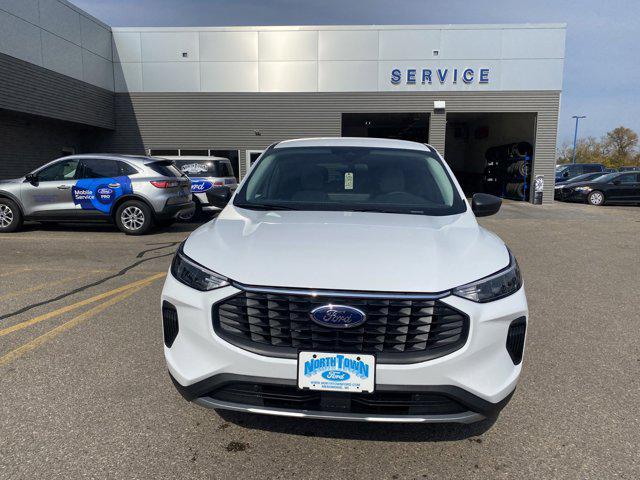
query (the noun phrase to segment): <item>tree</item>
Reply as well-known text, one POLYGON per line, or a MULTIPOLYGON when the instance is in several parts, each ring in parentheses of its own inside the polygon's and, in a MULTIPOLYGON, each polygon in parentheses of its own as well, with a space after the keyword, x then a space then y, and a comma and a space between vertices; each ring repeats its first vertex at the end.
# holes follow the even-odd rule
POLYGON ((603 138, 602 143, 610 164, 615 168, 625 165, 630 165, 637 162, 639 154, 635 151, 638 144, 638 136, 633 130, 620 126, 609 132, 603 138))
MULTIPOLYGON (((640 166, 640 153, 638 150, 638 135, 632 130, 621 126, 607 133, 599 140, 591 136, 579 139, 576 145, 576 162, 581 163, 600 163, 611 168, 618 168, 625 165, 636 165, 640 166)), ((562 164, 571 163, 573 159, 573 145, 565 141, 559 148, 557 154, 557 163, 562 164)))

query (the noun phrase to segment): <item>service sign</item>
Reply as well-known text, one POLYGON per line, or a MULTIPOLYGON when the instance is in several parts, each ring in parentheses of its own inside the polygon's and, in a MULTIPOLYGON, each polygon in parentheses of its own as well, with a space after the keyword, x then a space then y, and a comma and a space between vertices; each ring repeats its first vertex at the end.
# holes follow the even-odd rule
POLYGON ((345 392, 373 392, 375 387, 375 359, 374 355, 352 354, 345 354, 314 352, 300 352, 298 363, 298 387, 302 389, 345 392))

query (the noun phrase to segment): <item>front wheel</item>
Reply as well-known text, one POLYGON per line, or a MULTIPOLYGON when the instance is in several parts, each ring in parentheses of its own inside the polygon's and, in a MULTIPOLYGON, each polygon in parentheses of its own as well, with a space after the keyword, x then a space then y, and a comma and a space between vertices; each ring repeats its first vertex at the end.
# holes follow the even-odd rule
POLYGON ((599 191, 593 191, 591 192, 590 192, 587 198, 587 202, 591 205, 598 206, 603 205, 605 201, 605 198, 603 193, 599 191))
POLYGON ((0 198, 0 233, 6 233, 13 232, 21 228, 23 222, 23 218, 18 206, 13 201, 4 198, 0 198))
POLYGON ((153 227, 153 218, 151 210, 145 203, 138 201, 127 201, 118 207, 116 214, 115 220, 118 227, 121 231, 128 235, 142 235, 148 232, 153 227))

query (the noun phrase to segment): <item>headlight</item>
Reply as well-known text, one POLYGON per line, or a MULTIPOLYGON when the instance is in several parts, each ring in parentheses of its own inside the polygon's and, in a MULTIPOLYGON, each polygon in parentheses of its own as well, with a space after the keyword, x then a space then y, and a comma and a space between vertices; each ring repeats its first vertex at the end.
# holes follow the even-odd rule
POLYGON ((575 191, 579 191, 588 192, 592 190, 592 187, 586 186, 579 186, 574 188, 575 191))
POLYGON ((522 285, 522 280, 520 270, 517 262, 514 256, 509 252, 510 262, 508 267, 494 274, 474 282, 453 289, 452 293, 457 296, 476 302, 483 303, 489 302, 506 297, 514 293, 520 289, 522 285))
POLYGON ((181 244, 172 262, 171 269, 172 275, 180 282, 190 287, 200 291, 207 291, 230 285, 228 279, 198 264, 185 255, 183 251, 183 244, 181 244))

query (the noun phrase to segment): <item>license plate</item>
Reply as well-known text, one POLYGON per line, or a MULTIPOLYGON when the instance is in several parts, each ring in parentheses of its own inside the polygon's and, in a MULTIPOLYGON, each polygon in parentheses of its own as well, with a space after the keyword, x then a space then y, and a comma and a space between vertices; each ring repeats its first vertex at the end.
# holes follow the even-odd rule
POLYGON ((347 392, 373 392, 375 387, 375 355, 329 353, 325 352, 307 352, 299 352, 298 365, 298 387, 302 389, 347 392))

